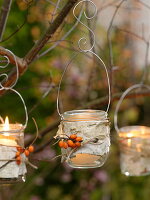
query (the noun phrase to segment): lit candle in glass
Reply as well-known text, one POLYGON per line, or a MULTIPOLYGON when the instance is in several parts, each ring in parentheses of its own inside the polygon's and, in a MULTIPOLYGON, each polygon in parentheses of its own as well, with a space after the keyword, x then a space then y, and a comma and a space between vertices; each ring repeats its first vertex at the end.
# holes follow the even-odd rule
POLYGON ((6 117, 5 122, 2 128, 4 130, 1 130, 5 132, 4 133, 3 135, 0 135, 0 145, 9 146, 17 146, 17 142, 16 141, 15 142, 16 138, 12 136, 10 136, 9 132, 10 128, 9 125, 9 121, 8 117, 6 117))
POLYGON ((20 147, 24 147, 24 126, 21 124, 9 124, 9 121, 7 116, 4 124, 0 124, 0 183, 4 184, 16 182, 21 181, 21 180, 26 172, 26 167, 24 162, 25 158, 26 157, 22 154, 21 156, 22 160, 22 163, 19 165, 16 164, 15 158, 17 150, 17 147, 22 146, 20 147))
POLYGON ((119 135, 120 147, 121 152, 120 156, 120 160, 121 168, 122 173, 128 176, 138 176, 150 174, 150 127, 142 126, 128 126, 120 129, 119 135))

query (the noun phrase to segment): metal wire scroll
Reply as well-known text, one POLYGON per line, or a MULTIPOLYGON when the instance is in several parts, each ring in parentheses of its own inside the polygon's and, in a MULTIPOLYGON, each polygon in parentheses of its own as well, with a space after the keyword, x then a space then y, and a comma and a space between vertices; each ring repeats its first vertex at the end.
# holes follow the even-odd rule
POLYGON ((86 11, 83 12, 84 16, 87 20, 92 20, 97 14, 97 7, 93 2, 92 0, 82 0, 76 4, 73 10, 73 15, 76 19, 78 23, 82 24, 85 28, 87 28, 90 33, 91 33, 92 39, 92 43, 90 47, 88 48, 84 47, 86 46, 88 42, 87 43, 87 38, 85 37, 80 38, 78 41, 79 52, 73 55, 73 56, 70 61, 65 68, 59 83, 58 89, 57 100, 57 111, 61 118, 62 118, 62 114, 61 114, 59 106, 60 90, 62 81, 67 70, 69 66, 77 56, 80 53, 89 53, 95 56, 100 62, 106 73, 107 80, 108 86, 108 105, 106 111, 107 113, 109 110, 111 99, 110 81, 108 71, 106 66, 104 62, 93 50, 93 49, 95 45, 95 36, 94 31, 81 21, 81 15, 77 16, 76 13, 77 8, 83 3, 90 3, 92 7, 93 5, 94 10, 94 14, 93 12, 92 16, 88 16, 86 13, 86 11))
MULTIPOLYGON (((24 100, 20 93, 14 89, 12 89, 16 86, 19 76, 19 70, 17 61, 16 57, 10 50, 6 49, 6 51, 8 51, 14 58, 16 66, 16 78, 13 84, 8 87, 3 86, 1 82, 2 82, 1 80, 0 85, 0 91, 4 90, 8 91, 9 90, 13 92, 18 95, 22 102, 24 107, 25 115, 25 119, 26 117, 24 127, 26 127, 28 122, 28 117, 27 108, 24 100)), ((6 64, 4 66, 0 66, 1 69, 5 69, 10 63, 10 61, 8 57, 7 56, 3 56, 6 60, 6 64)), ((6 73, 2 73, 1 75, 0 73, 0 77, 4 77, 4 79, 2 80, 8 80, 8 75, 6 73)))
POLYGON ((117 132, 119 133, 118 122, 118 115, 119 109, 124 99, 128 93, 135 89, 140 88, 145 88, 149 90, 150 92, 150 86, 146 85, 142 83, 138 84, 136 84, 130 87, 124 92, 119 100, 115 110, 114 119, 114 125, 117 132))

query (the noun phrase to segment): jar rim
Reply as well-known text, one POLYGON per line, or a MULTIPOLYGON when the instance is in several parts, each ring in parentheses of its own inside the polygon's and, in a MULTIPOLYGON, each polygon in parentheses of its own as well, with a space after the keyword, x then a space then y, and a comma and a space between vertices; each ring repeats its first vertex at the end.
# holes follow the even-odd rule
POLYGON ((62 114, 62 120, 67 121, 101 121, 108 120, 107 116, 108 116, 107 112, 102 110, 97 110, 87 109, 84 109, 80 110, 75 110, 67 111, 62 114))
POLYGON ((0 124, 0 134, 11 133, 15 133, 13 134, 18 133, 19 133, 23 131, 24 131, 25 128, 24 125, 16 123, 17 124, 9 124, 9 130, 2 130, 2 129, 4 126, 4 124, 0 124))
POLYGON ((150 127, 146 126, 135 125, 133 126, 129 126, 121 127, 119 130, 119 136, 124 135, 124 136, 127 135, 130 137, 140 136, 149 135, 150 135, 150 127))

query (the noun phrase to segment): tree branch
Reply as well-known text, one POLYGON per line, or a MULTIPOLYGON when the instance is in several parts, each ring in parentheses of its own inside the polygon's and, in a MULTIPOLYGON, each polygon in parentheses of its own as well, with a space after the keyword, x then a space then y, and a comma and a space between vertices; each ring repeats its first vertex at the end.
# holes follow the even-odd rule
MULTIPOLYGON (((42 37, 33 47, 27 54, 24 59, 17 57, 16 56, 17 60, 19 69, 19 75, 22 75, 26 70, 29 64, 35 59, 37 55, 44 46, 48 41, 48 40, 52 38, 53 34, 56 32, 59 27, 63 22, 65 18, 78 0, 68 0, 68 1, 60 13, 49 27, 45 34, 42 37)), ((8 76, 8 80, 6 82, 2 83, 4 87, 8 86, 7 87, 11 85, 14 81, 16 77, 16 68, 12 69, 12 70, 8 76)), ((9 57, 11 64, 15 64, 15 61, 12 55, 8 52, 7 52, 5 48, 1 47, 0 48, 0 55, 5 55, 9 57)), ((2 92, 4 91, 0 91, 0 94, 4 93, 2 92)))
POLYGON ((12 0, 3 0, 3 4, 1 9, 0 18, 0 42, 2 40, 3 34, 5 30, 6 25, 8 16, 10 11, 11 3, 12 5, 12 0))
POLYGON ((41 39, 39 40, 27 54, 24 59, 27 63, 28 64, 30 64, 35 59, 37 55, 48 41, 48 40, 52 38, 53 35, 59 27, 63 22, 65 18, 69 12, 71 10, 78 0, 68 0, 68 1, 60 13, 56 18, 52 24, 51 23, 48 29, 41 39))

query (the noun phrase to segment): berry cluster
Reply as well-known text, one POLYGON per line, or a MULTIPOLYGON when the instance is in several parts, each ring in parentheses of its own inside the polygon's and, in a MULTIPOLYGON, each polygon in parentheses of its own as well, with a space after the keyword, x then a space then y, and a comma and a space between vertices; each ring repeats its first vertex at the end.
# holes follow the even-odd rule
POLYGON ((73 148, 80 147, 81 146, 81 142, 83 141, 82 137, 77 137, 77 135, 75 134, 70 135, 67 139, 65 138, 66 139, 62 138, 64 139, 60 140, 58 144, 60 148, 64 148, 67 149, 69 147, 73 148))
POLYGON ((34 146, 30 145, 30 146, 26 148, 22 148, 21 146, 16 147, 17 149, 16 155, 15 158, 16 160, 16 162, 19 166, 21 163, 21 154, 23 154, 24 153, 26 157, 28 157, 30 153, 34 152, 34 146))

